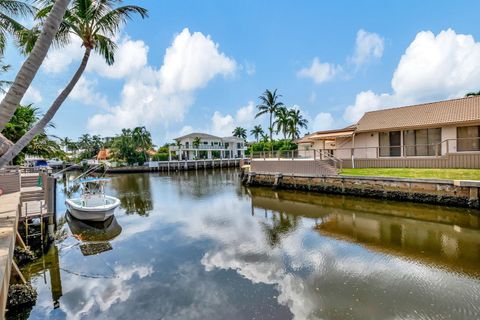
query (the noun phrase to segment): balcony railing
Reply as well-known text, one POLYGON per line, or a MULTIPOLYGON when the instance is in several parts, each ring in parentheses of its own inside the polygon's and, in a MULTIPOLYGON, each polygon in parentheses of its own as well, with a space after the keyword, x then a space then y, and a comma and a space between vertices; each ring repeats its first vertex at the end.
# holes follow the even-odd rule
POLYGON ((241 150, 245 150, 246 148, 247 147, 235 148, 237 147, 233 145, 226 147, 227 146, 215 145, 201 145, 197 147, 199 148, 192 146, 184 146, 180 147, 176 146, 170 146, 169 149, 170 151, 189 150, 187 151, 196 150, 236 150, 234 149, 241 150))

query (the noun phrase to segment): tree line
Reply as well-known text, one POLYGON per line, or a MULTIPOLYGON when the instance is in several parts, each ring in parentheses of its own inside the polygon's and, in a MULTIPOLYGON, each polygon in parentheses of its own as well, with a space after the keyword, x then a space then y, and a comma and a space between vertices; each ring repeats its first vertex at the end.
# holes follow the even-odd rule
MULTIPOLYGON (((307 129, 308 125, 308 121, 301 113, 299 109, 292 107, 287 107, 284 103, 280 101, 281 95, 277 93, 277 89, 272 91, 267 89, 259 98, 260 102, 256 107, 258 111, 255 118, 257 118, 263 115, 268 115, 269 119, 268 135, 260 125, 256 125, 250 130, 250 134, 255 138, 255 143, 251 144, 249 149, 256 151, 277 150, 287 150, 296 149, 296 145, 292 141, 300 137, 302 129, 307 129), (273 136, 274 132, 277 135, 281 134, 282 140, 274 141, 273 136)), ((237 127, 233 130, 232 134, 245 140, 247 139, 247 130, 242 127, 237 127)))

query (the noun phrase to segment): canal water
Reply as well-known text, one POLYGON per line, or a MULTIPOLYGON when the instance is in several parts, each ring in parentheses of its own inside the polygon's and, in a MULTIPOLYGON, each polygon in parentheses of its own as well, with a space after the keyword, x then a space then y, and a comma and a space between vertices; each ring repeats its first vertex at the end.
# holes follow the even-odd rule
POLYGON ((74 219, 65 214, 63 183, 58 184, 58 238, 45 256, 22 270, 38 291, 38 303, 30 310, 26 310, 23 318, 35 319, 480 319, 480 213, 467 210, 397 202, 256 188, 241 187, 237 170, 225 170, 186 172, 174 174, 129 174, 113 176, 107 192, 120 198, 121 204, 114 218, 102 224, 90 225, 74 219))

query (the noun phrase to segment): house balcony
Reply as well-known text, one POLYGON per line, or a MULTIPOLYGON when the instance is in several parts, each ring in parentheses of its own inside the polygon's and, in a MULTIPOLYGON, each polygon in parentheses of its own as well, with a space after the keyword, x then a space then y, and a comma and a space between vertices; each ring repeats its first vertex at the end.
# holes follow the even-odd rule
POLYGON ((218 145, 201 145, 197 148, 192 146, 187 147, 183 146, 179 148, 178 146, 170 146, 169 149, 172 152, 181 150, 182 151, 190 151, 201 150, 205 151, 228 150, 246 150, 246 147, 236 149, 235 146, 229 146, 229 147, 218 145))

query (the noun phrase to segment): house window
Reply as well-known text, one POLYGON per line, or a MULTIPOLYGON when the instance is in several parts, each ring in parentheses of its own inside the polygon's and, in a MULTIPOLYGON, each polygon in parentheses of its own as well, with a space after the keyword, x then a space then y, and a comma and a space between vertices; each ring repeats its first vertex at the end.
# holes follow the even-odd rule
POLYGON ((224 144, 225 149, 228 149, 229 148, 229 144, 230 143, 226 142, 224 144))
POLYGON ((400 131, 392 131, 390 132, 380 132, 379 137, 379 153, 380 157, 397 157, 401 156, 401 136, 400 131))
POLYGON ((408 130, 403 131, 403 144, 405 147, 404 151, 406 156, 435 156, 441 154, 441 128, 429 128, 431 129, 408 130))
POLYGON ((470 126, 466 127, 457 127, 457 151, 480 151, 480 126, 470 126))
POLYGON ((237 143, 237 149, 241 149, 242 148, 242 144, 241 143, 237 143))
POLYGON ((185 147, 188 148, 189 148, 189 144, 188 140, 185 144, 185 147))

